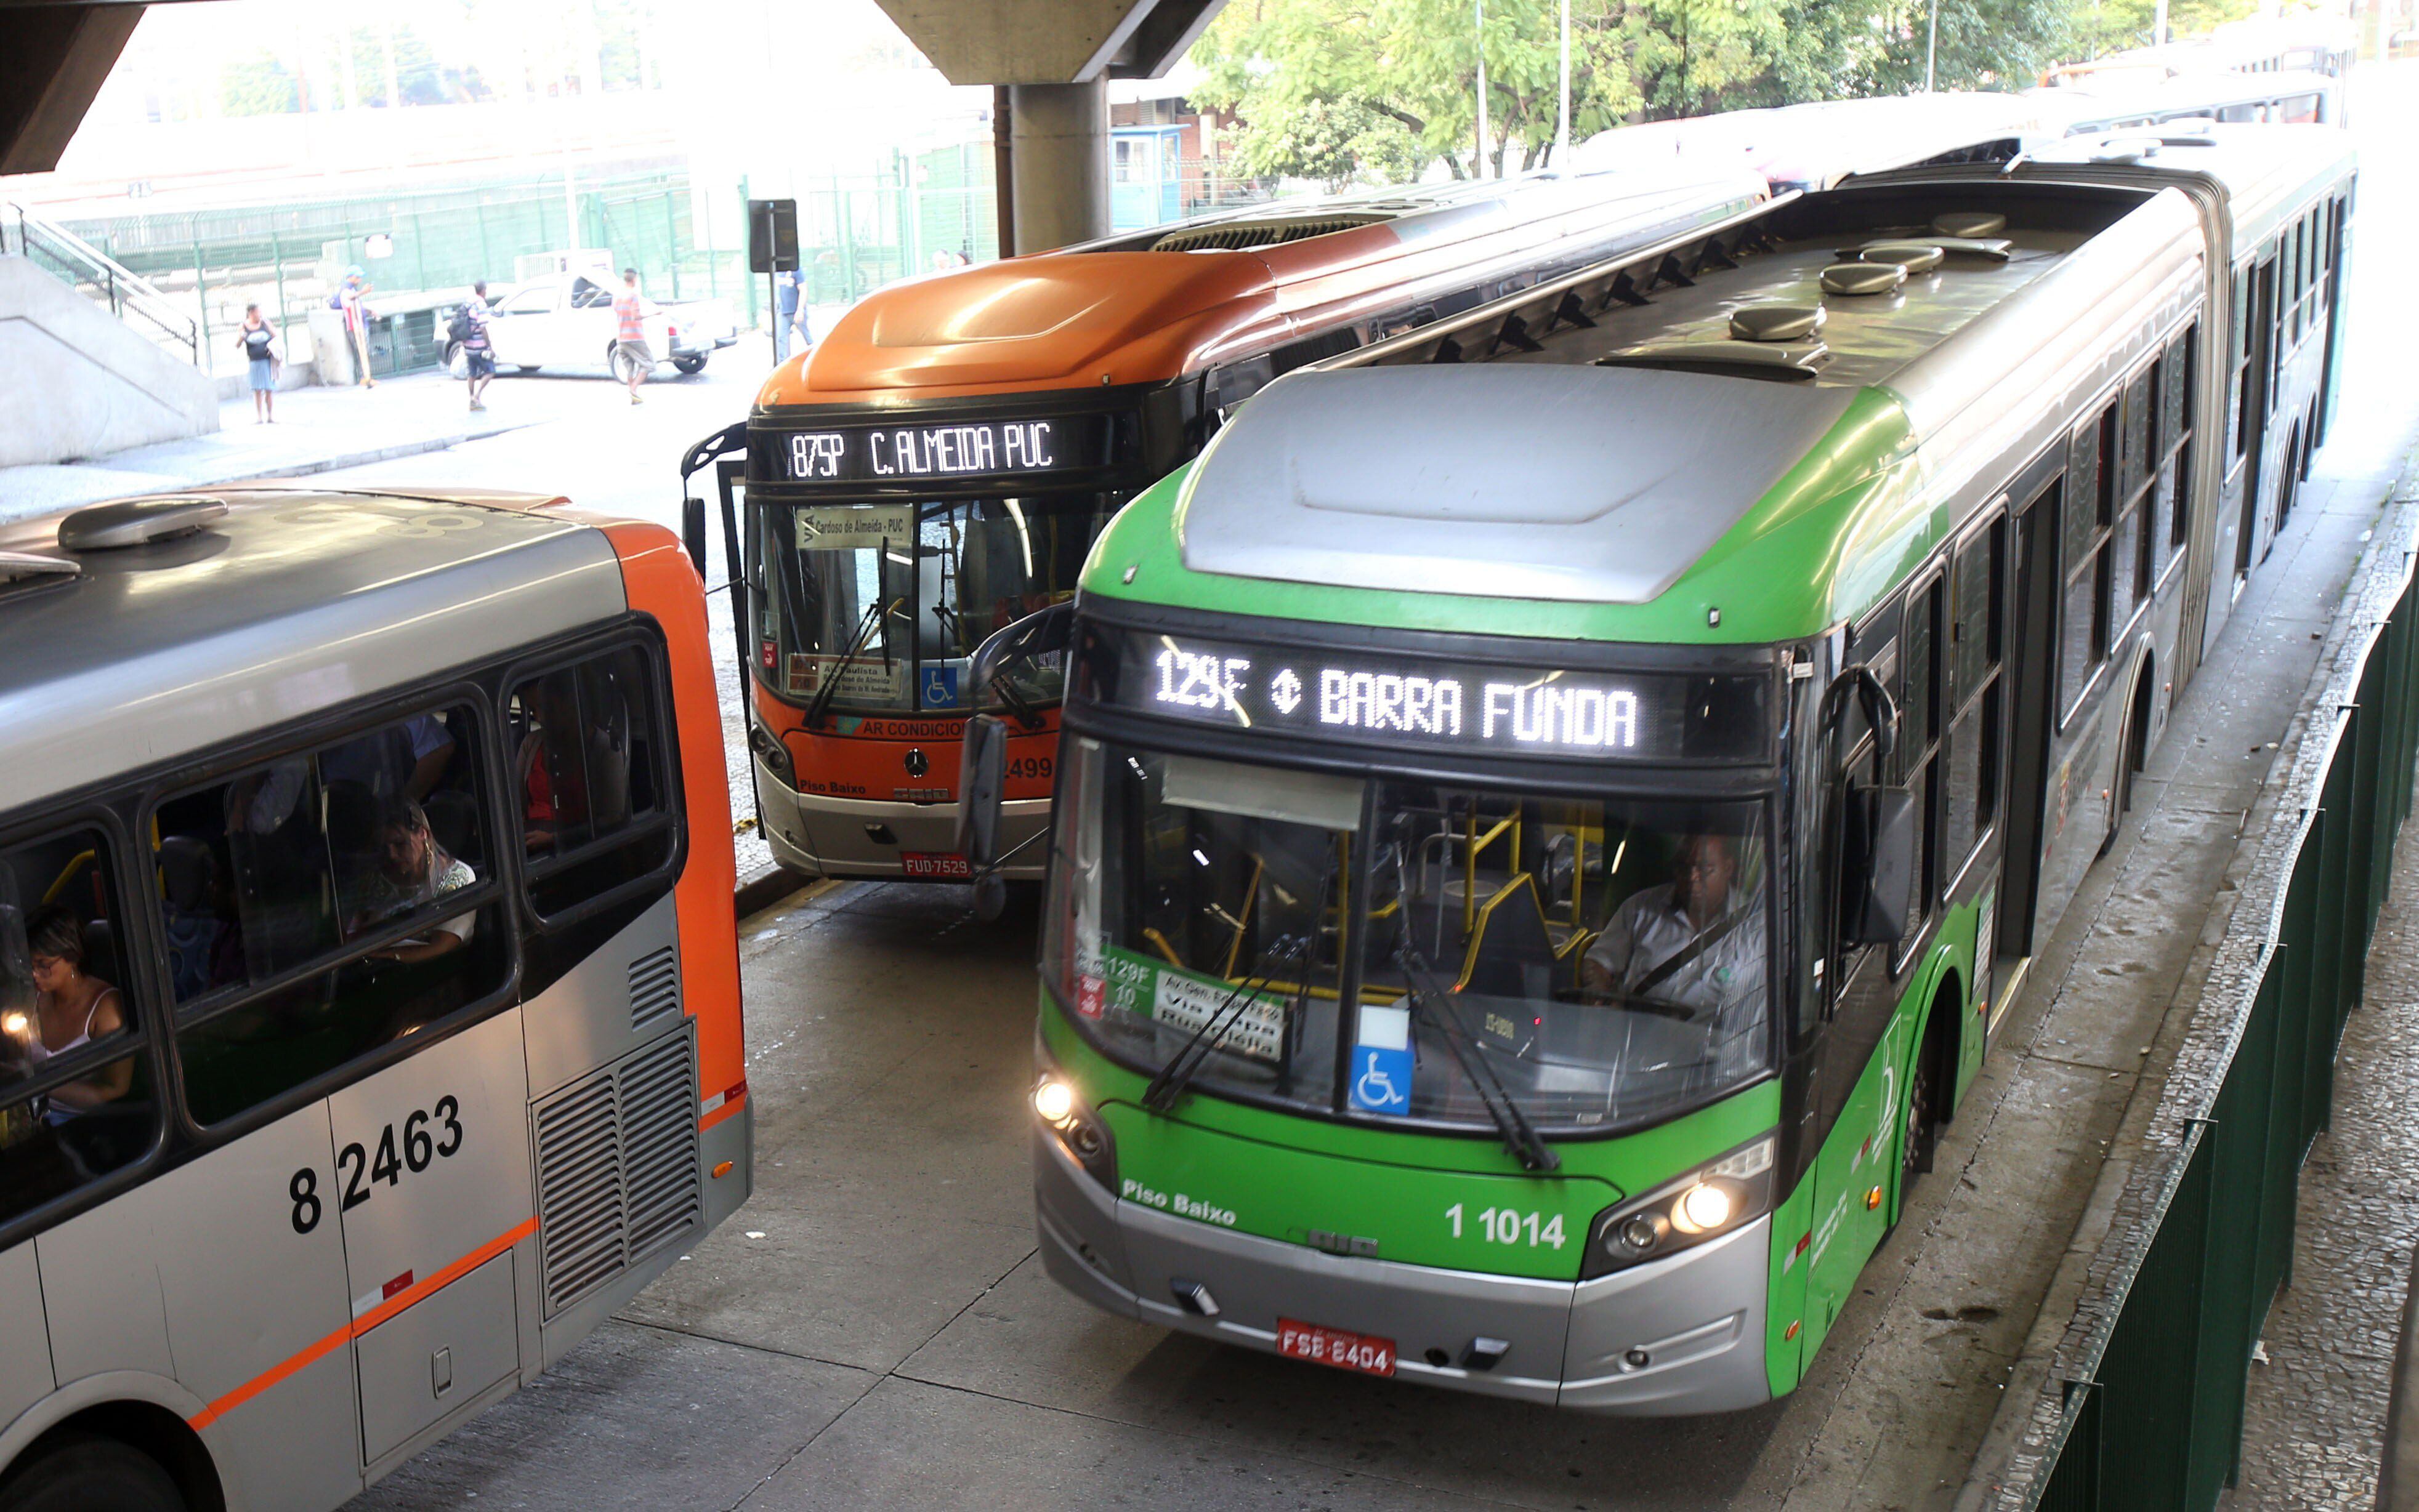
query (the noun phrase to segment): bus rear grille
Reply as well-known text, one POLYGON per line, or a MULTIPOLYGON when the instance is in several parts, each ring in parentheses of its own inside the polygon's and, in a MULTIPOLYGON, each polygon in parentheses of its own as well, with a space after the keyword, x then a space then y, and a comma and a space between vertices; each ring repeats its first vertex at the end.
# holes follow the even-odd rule
POLYGON ((590 1294, 691 1227, 701 1214, 696 1110, 696 1061, 693 1032, 668 1036, 558 1093, 537 1109, 542 1287, 548 1317, 590 1294))
POLYGON ((633 962, 627 973, 632 1030, 641 1030, 666 1015, 676 1013, 680 1008, 678 972, 673 948, 668 945, 633 962))

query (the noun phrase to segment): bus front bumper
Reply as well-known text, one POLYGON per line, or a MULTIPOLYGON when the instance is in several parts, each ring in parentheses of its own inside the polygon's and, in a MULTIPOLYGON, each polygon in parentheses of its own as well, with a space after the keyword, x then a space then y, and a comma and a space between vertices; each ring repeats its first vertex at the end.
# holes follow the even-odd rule
POLYGON ((1105 1311, 1273 1353, 1279 1318, 1393 1339, 1398 1376, 1425 1383, 1567 1408, 1640 1415, 1700 1414, 1742 1410, 1772 1399, 1764 1361, 1770 1219, 1665 1260, 1579 1283, 1489 1275, 1340 1256, 1205 1224, 1115 1199, 1084 1172, 1055 1138, 1037 1128, 1034 1138, 1038 1229, 1044 1265, 1058 1283, 1105 1311), (1465 1357, 1479 1337, 1510 1344, 1491 1369, 1471 1368, 1465 1357), (1181 1300, 1197 1284, 1216 1305, 1206 1317, 1181 1300))
MULTIPOLYGON (((754 775, 767 842, 778 864, 813 877, 964 881, 967 875, 956 864, 956 804, 855 800, 798 793, 757 761, 754 775)), ((1001 854, 1014 857, 997 871, 1009 880, 1040 880, 1045 874, 1050 802, 1038 799, 1005 802, 997 838, 1001 854)))

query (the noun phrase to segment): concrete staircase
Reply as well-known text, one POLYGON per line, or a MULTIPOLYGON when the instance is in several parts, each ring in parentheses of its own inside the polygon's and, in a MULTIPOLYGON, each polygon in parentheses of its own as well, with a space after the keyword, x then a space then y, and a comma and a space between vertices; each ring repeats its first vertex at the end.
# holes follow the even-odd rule
POLYGON ((143 282, 64 232, 12 206, 0 206, 0 467, 87 459, 135 447, 196 435, 219 429, 217 385, 196 365, 198 338, 193 322, 143 282))

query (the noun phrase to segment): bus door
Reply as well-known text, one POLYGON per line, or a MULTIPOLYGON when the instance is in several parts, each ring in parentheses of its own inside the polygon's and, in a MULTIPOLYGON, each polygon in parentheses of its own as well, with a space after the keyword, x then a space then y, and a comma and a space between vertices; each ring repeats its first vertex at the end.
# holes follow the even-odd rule
POLYGON ((2058 646, 2056 624, 2058 598, 2062 479, 2053 454, 2046 481, 2029 478, 2018 488, 2014 518, 2015 569, 2012 573, 2010 649, 2012 695, 2000 897, 1996 911, 1997 956, 1991 981, 2000 985, 1994 1023, 2016 983, 2017 964, 2033 955, 2039 914, 2042 855, 2047 833, 2050 735, 2054 726, 2058 646))

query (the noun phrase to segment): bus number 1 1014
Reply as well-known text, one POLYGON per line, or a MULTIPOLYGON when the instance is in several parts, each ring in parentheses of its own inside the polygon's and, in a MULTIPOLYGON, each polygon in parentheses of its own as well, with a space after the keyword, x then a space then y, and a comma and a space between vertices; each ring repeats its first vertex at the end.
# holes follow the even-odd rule
MULTIPOLYGON (((1529 1246, 1549 1245, 1559 1250, 1565 1243, 1563 1216, 1558 1214, 1542 1217, 1537 1212, 1521 1213, 1508 1208, 1487 1208, 1477 1216, 1487 1241, 1506 1245, 1524 1243, 1529 1246)), ((1445 1211, 1455 1238, 1463 1237, 1465 1223, 1465 1204, 1455 1203, 1445 1211)))

